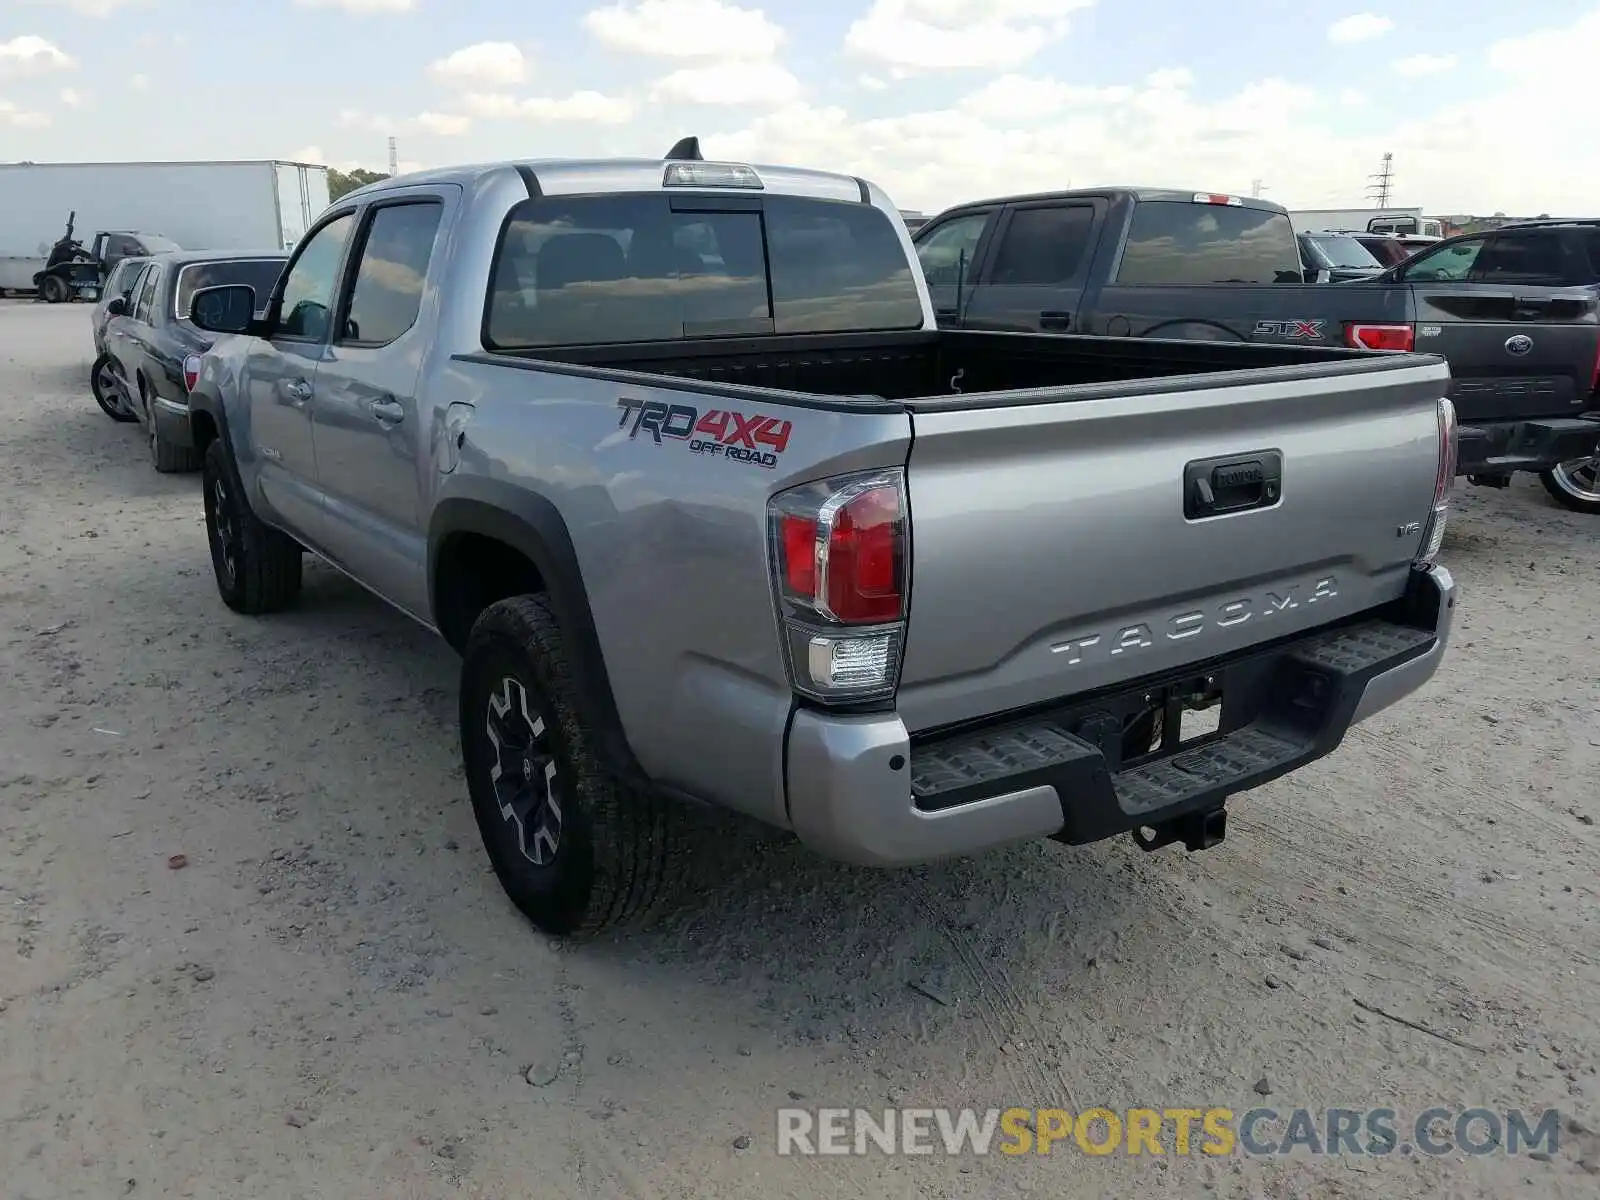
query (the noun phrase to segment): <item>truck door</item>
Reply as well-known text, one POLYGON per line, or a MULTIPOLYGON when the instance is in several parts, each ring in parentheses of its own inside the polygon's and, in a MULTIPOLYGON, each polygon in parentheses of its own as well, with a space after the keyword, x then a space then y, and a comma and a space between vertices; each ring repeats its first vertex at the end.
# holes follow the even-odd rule
POLYGON ((1452 369, 1451 395, 1463 421, 1572 416, 1589 406, 1598 337, 1595 290, 1582 286, 1584 273, 1568 260, 1568 246, 1561 230, 1529 228, 1503 230, 1451 240, 1420 254, 1400 269, 1399 277, 1412 288, 1416 311, 1416 350, 1444 354, 1452 369))
POLYGON ((975 283, 982 253, 991 242, 990 236, 1000 209, 996 207, 963 211, 927 224, 916 231, 915 246, 939 324, 943 328, 959 328, 959 296, 970 296, 975 283))
POLYGON ((398 199, 371 205, 352 252, 344 303, 327 355, 317 370, 312 429, 327 548, 341 566, 398 606, 421 617, 428 612, 426 535, 420 516, 420 492, 431 471, 429 414, 419 407, 417 388, 421 364, 435 330, 419 317, 433 253, 447 202, 440 194, 399 192, 398 199))
POLYGON ((1081 330, 1080 304, 1105 207, 1104 200, 1083 199, 1048 201, 1006 206, 995 232, 995 246, 987 253, 982 273, 965 304, 963 328, 975 330, 1063 333, 1081 330))

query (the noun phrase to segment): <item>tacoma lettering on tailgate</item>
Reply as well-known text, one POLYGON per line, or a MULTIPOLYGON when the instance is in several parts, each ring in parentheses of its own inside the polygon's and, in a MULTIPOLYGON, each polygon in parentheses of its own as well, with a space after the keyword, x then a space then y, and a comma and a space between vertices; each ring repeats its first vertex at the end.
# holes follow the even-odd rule
POLYGON ((1134 623, 1103 633, 1093 633, 1053 643, 1050 648, 1052 653, 1065 655, 1068 666, 1077 666, 1089 658, 1106 659, 1149 648, 1160 642, 1176 642, 1218 630, 1232 628, 1256 619, 1266 620, 1274 615, 1337 596, 1337 580, 1331 576, 1318 579, 1307 590, 1295 585, 1253 596, 1244 596, 1219 604, 1212 608, 1187 610, 1155 623, 1134 623))

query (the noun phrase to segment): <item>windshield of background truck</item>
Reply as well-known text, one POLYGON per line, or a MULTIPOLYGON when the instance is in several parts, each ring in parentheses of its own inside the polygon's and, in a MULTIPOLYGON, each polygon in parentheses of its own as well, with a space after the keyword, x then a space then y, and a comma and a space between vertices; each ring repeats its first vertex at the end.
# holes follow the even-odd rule
POLYGON ((270 292, 283 268, 286 258, 272 259, 231 260, 191 264, 182 268, 177 278, 175 312, 179 319, 189 318, 192 296, 197 290, 214 286, 244 284, 254 288, 257 309, 264 309, 270 292))
MULTIPOLYGON (((674 212, 668 192, 584 197, 541 197, 522 202, 508 216, 491 276, 484 344, 494 350, 738 335, 919 329, 925 318, 911 263, 887 214, 867 204, 764 195, 762 211, 674 212)), ((710 208, 722 197, 699 194, 710 208)))
POLYGON ((1311 236, 1310 240, 1333 267, 1376 269, 1382 265, 1365 247, 1353 237, 1325 237, 1311 236))
POLYGON ((1136 206, 1115 282, 1125 285, 1180 286, 1233 283, 1246 284, 1303 283, 1304 277, 1297 239, 1287 213, 1270 210, 1177 201, 1145 201, 1136 206))

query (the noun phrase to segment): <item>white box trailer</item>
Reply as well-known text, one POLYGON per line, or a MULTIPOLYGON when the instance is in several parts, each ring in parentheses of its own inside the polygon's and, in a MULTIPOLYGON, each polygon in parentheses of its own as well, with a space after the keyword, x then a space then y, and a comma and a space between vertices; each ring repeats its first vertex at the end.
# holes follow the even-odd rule
POLYGON ((1377 208, 1346 210, 1291 210, 1289 214, 1294 228, 1299 232, 1343 231, 1364 232, 1397 232, 1442 237, 1441 223, 1435 218, 1425 217, 1422 207, 1408 208, 1377 208))
POLYGON ((291 248, 330 201, 326 166, 275 160, 248 161, 59 163, 0 164, 0 289, 32 290, 32 274, 42 269, 50 247, 63 235, 69 213, 76 212, 75 237, 91 249, 95 233, 108 230, 159 235, 188 250, 262 250, 291 248))

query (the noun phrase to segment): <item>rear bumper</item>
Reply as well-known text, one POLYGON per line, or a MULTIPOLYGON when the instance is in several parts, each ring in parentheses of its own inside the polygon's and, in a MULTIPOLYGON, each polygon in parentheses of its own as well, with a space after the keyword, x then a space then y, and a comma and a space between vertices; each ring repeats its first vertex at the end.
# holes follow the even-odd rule
POLYGON ((1559 463, 1591 457, 1600 452, 1600 417, 1583 417, 1486 423, 1479 422, 1465 423, 1459 429, 1458 475, 1505 475, 1520 471, 1542 471, 1559 463))
POLYGON ((1199 687, 1196 674, 1141 681, 1132 691, 1065 704, 1059 709, 913 742, 897 715, 838 716, 803 709, 794 715, 787 746, 787 797, 791 824, 803 843, 830 857, 867 866, 905 865, 976 852, 1019 840, 1049 837, 1080 845, 1143 827, 1160 827, 1220 808, 1228 796, 1266 783, 1333 751, 1351 727, 1418 689, 1436 672, 1448 642, 1456 589, 1446 569, 1414 572, 1406 599, 1361 623, 1320 632, 1197 668, 1224 693, 1221 723, 1213 737, 1171 754, 1121 764, 1121 713, 1153 693, 1199 687))

